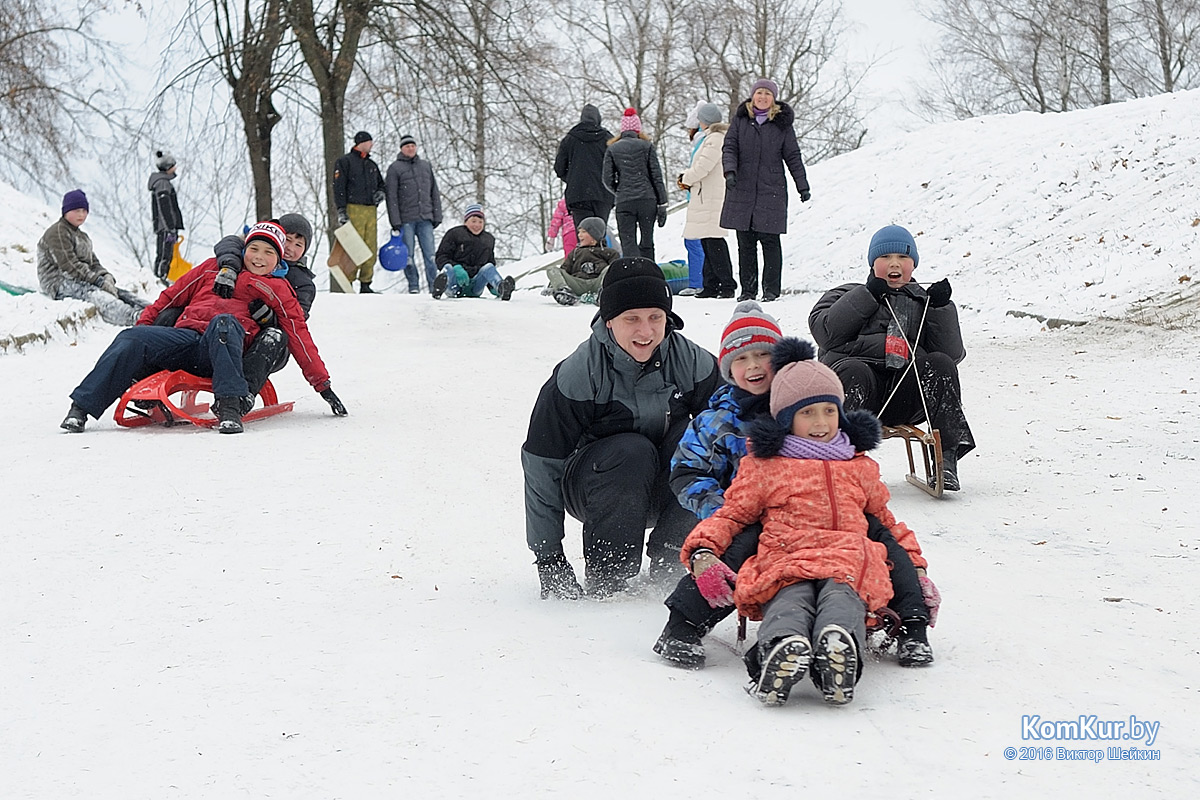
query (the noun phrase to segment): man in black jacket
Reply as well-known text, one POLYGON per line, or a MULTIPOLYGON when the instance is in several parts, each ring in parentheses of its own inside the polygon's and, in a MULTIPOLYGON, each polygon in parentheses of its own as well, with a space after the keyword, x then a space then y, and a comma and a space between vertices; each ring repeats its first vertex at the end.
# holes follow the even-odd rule
MULTIPOLYGON (((334 171, 334 199, 338 214, 338 226, 350 222, 370 249, 372 254, 371 258, 359 265, 355 275, 348 276, 351 282, 356 278, 360 281, 360 293, 369 294, 374 293, 370 285, 372 280, 378 245, 377 236, 377 206, 385 200, 385 184, 377 164, 369 156, 374 142, 370 133, 362 130, 354 135, 355 144, 349 152, 336 160, 334 171)), ((341 292, 336 282, 330 281, 330 292, 341 292)))
POLYGON ((568 210, 571 214, 576 228, 588 217, 597 217, 607 223, 614 201, 613 195, 604 186, 602 179, 602 170, 605 152, 611 133, 601 126, 600 112, 594 105, 588 104, 583 107, 579 123, 570 130, 560 143, 554 165, 555 172, 565 184, 564 197, 568 210))

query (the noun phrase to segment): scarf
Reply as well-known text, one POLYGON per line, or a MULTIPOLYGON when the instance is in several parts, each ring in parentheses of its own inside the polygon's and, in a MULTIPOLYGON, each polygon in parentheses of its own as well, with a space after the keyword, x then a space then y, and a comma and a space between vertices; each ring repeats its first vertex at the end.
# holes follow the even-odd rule
POLYGON ((833 439, 828 442, 822 442, 787 434, 779 454, 786 458, 832 461, 846 461, 852 459, 855 454, 855 449, 845 431, 839 430, 833 439))
POLYGON ((920 301, 906 292, 886 293, 885 300, 890 309, 885 344, 885 368, 897 370, 903 369, 912 355, 906 333, 913 328, 913 322, 918 319, 922 305, 920 301))
POLYGON ((767 117, 770 109, 759 109, 754 106, 753 111, 755 122, 760 125, 764 124, 767 120, 767 117))

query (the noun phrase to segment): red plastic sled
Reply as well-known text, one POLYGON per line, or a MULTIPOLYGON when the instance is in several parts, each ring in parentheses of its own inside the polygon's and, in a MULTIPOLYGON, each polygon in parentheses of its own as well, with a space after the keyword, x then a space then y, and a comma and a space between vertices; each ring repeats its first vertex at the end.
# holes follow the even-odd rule
MULTIPOLYGON (((209 411, 210 403, 197 401, 201 391, 211 395, 212 389, 211 379, 199 377, 181 370, 173 371, 164 370, 140 381, 123 394, 113 415, 117 424, 124 427, 137 427, 152 424, 176 425, 189 424, 205 427, 214 427, 218 421, 209 411), (178 401, 172 401, 172 395, 180 395, 178 401)), ((294 402, 279 403, 272 383, 268 380, 259 394, 263 405, 243 415, 243 421, 252 421, 292 411, 294 402)))

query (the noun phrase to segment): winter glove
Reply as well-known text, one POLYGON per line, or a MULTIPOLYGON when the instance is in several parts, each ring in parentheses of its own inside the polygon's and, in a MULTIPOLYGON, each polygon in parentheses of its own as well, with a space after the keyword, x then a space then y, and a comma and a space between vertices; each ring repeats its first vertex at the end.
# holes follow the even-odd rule
POLYGON ((691 558, 692 571, 698 590, 712 608, 726 607, 733 604, 733 587, 736 582, 736 574, 710 550, 698 550, 691 558))
POLYGON ((400 229, 392 228, 391 231, 391 237, 393 238, 402 237, 402 232, 400 229))
POLYGON ((118 290, 114 279, 111 275, 107 274, 100 279, 97 284, 102 291, 117 296, 118 290))
POLYGON ((332 411, 335 416, 347 416, 348 412, 343 403, 333 391, 332 388, 326 388, 320 392, 321 397, 330 405, 332 411))
POLYGON ((385 202, 386 197, 384 190, 378 188, 373 195, 373 203, 377 206, 385 202))
POLYGON ((250 302, 248 307, 251 318, 262 328, 271 325, 275 322, 275 312, 262 299, 256 298, 250 302))
POLYGON ((731 171, 724 174, 726 188, 731 189, 735 188, 737 181, 736 177, 736 173, 731 171))
POLYGON ((339 226, 347 224, 349 222, 349 218, 346 209, 338 209, 337 218, 339 226))
POLYGON ((929 627, 935 627, 941 600, 940 593, 932 580, 923 575, 918 578, 924 601, 929 613, 929 627))
POLYGON ((811 198, 811 192, 808 190, 800 190, 799 194, 801 202, 808 202, 811 198))
POLYGON ((169 246, 173 246, 179 239, 179 235, 178 231, 168 231, 164 236, 164 243, 169 246))
POLYGON ((888 289, 888 285, 887 281, 872 274, 866 281, 866 287, 878 303, 882 302, 884 294, 888 289))
POLYGON ((667 221, 667 205, 664 204, 657 207, 657 227, 664 227, 667 221))
POLYGON ((926 288, 926 292, 929 299, 929 306, 933 308, 937 308, 945 306, 949 304, 952 292, 951 287, 947 279, 943 279, 930 285, 926 288))
POLYGON ((232 297, 237 280, 238 272, 232 268, 226 266, 220 268, 214 280, 214 284, 212 288, 212 292, 225 299, 228 299, 232 297))

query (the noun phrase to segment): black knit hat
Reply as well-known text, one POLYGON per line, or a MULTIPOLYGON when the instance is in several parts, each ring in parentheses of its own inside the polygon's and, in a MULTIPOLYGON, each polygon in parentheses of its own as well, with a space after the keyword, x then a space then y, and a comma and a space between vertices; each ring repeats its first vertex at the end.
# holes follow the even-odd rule
POLYGON ((354 135, 353 140, 356 145, 373 140, 372 135, 366 131, 359 131, 354 135))
POLYGON ((662 271, 654 261, 641 257, 619 258, 611 264, 606 272, 599 299, 600 315, 606 322, 631 309, 642 308, 660 308, 667 312, 676 329, 683 328, 683 322, 672 310, 672 295, 662 271))

